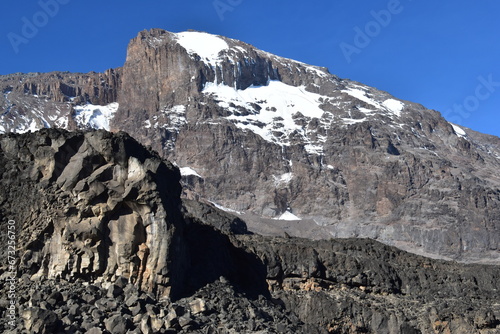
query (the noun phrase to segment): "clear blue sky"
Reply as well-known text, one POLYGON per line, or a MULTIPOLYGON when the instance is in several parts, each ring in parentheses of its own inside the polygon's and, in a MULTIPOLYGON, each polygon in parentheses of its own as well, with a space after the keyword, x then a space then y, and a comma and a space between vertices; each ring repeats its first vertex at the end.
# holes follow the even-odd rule
POLYGON ((0 16, 0 74, 19 72, 73 71, 78 72, 100 71, 123 65, 128 41, 141 30, 157 27, 176 32, 191 29, 201 30, 242 40, 270 52, 312 64, 328 67, 331 72, 343 78, 349 78, 385 90, 399 98, 414 101, 441 112, 450 120, 475 130, 500 136, 500 0, 441 0, 308 0, 270 0, 144 0, 140 1, 118 0, 22 0, 18 1, 4 1, 0 16), (58 8, 43 5, 55 1, 59 4, 58 8), (36 32, 25 26, 37 23, 36 32))

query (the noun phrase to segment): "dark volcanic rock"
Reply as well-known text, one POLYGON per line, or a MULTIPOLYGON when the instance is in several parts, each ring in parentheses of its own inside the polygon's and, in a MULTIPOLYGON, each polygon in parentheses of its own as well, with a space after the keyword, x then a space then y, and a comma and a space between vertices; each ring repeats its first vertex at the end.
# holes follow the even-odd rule
POLYGON ((484 314, 494 314, 491 319, 498 319, 498 307, 490 303, 500 297, 500 286, 496 278, 500 273, 499 266, 464 265, 451 262, 432 260, 404 252, 370 240, 352 239, 325 241, 312 241, 303 239, 275 238, 263 238, 259 236, 238 236, 238 241, 258 256, 267 267, 267 279, 274 296, 282 300, 288 309, 293 310, 307 326, 311 326, 310 332, 331 333, 434 333, 443 321, 452 333, 480 333, 482 321, 490 322, 490 329, 500 330, 497 321, 479 320, 475 314, 483 314, 481 320, 489 317, 484 314))
MULTIPOLYGON (((3 191, 0 198, 0 221, 3 230, 14 217, 17 235, 16 311, 20 318, 14 329, 6 322, 9 300, 0 302, 0 330, 24 333, 140 333, 418 333, 498 333, 500 325, 498 266, 470 265, 434 260, 411 254, 372 240, 352 239, 315 241, 290 237, 266 237, 249 234, 240 220, 210 205, 187 200, 182 208, 179 170, 123 133, 113 134, 101 131, 71 133, 59 130, 43 130, 36 133, 0 135, 0 181, 3 191)), ((4 262, 0 268, 1 279, 12 276, 4 262)), ((0 295, 8 296, 10 284, 3 284, 0 295)), ((2 243, 6 244, 6 234, 2 234, 2 243)))
MULTIPOLYGON (((180 191, 178 170, 161 160, 155 153, 148 151, 124 133, 115 135, 102 131, 83 133, 71 133, 55 130, 46 130, 38 133, 21 136, 7 135, 1 137, 0 144, 2 149, 1 162, 2 188, 9 189, 1 194, 2 217, 13 217, 20 226, 19 245, 23 245, 20 267, 34 275, 55 278, 76 279, 80 277, 108 278, 113 280, 123 275, 144 289, 161 294, 168 294, 170 263, 160 249, 167 250, 173 243, 175 227, 180 217, 180 191), (5 183, 14 183, 17 187, 9 186, 5 183)), ((113 297, 117 296, 118 291, 112 290, 113 297)))

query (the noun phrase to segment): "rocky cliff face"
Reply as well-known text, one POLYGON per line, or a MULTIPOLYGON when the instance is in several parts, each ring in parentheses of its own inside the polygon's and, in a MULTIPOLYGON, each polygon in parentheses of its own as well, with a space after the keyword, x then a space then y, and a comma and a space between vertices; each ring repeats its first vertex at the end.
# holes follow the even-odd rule
POLYGON ((82 74, 63 72, 19 74, 0 76, 0 88, 2 92, 0 99, 0 107, 3 111, 0 116, 0 133, 9 132, 16 132, 20 133, 50 127, 72 129, 93 127, 92 119, 101 116, 100 106, 104 107, 116 102, 121 80, 120 77, 121 69, 110 69, 103 73, 94 73, 82 74), (88 115, 83 115, 83 105, 92 106, 91 110, 86 110, 88 115))
MULTIPOLYGON (((246 219, 249 229, 260 233, 287 234, 318 239, 333 237, 367 237, 420 254, 469 262, 499 263, 500 181, 497 171, 500 166, 500 139, 450 124, 436 112, 414 103, 398 100, 385 92, 329 74, 328 70, 272 55, 240 41, 193 31, 175 34, 158 29, 142 32, 130 42, 124 69, 106 73, 101 85, 92 78, 93 94, 82 88, 80 93, 65 94, 94 97, 84 99, 93 105, 75 105, 67 123, 47 122, 46 126, 89 127, 123 130, 181 167, 184 197, 212 202, 246 219)), ((13 112, 11 95, 22 87, 12 84, 4 92, 7 113, 29 128, 34 117, 13 112)), ((34 99, 45 112, 50 105, 31 95, 30 90, 22 89, 26 94, 19 97, 20 101, 34 99)), ((61 111, 66 119, 69 112, 61 111)), ((69 81, 63 76, 61 82, 69 81)))
POLYGON ((2 193, 2 217, 15 218, 20 224, 19 245, 25 245, 20 266, 35 277, 59 278, 70 280, 84 277, 111 279, 124 275, 144 290, 168 295, 170 286, 168 252, 173 242, 176 222, 179 218, 179 173, 154 154, 143 149, 135 141, 123 134, 114 137, 104 131, 85 133, 69 133, 57 131, 45 131, 40 133, 17 136, 8 135, 1 138, 2 156, 1 169, 3 188, 8 190, 2 193), (21 161, 34 161, 22 166, 21 161), (17 187, 8 186, 12 181, 17 187))
MULTIPOLYGON (((500 329, 498 266, 468 265, 428 259, 368 240, 356 239, 317 241, 288 237, 265 237, 249 233, 243 220, 209 204, 190 200, 181 201, 180 173, 178 169, 124 133, 113 134, 104 131, 74 132, 49 129, 21 135, 9 134, 0 136, 0 181, 3 191, 0 195, 0 223, 3 231, 9 220, 15 220, 17 233, 16 285, 18 321, 13 329, 6 321, 8 284, 2 285, 0 304, 0 331, 26 333, 265 333, 498 333, 500 329)), ((12 276, 7 265, 2 263, 0 273, 2 279, 12 276)), ((2 233, 0 242, 6 244, 7 233, 2 233)))
MULTIPOLYGON (((480 136, 474 132, 450 124, 436 112, 410 102, 398 100, 388 94, 352 81, 338 79, 326 70, 275 56, 238 41, 197 32, 174 34, 159 30, 141 33, 130 43, 124 71, 120 108, 111 124, 117 129, 123 129, 186 169, 184 180, 186 197, 207 199, 233 211, 252 214, 262 217, 301 220, 299 224, 288 224, 287 233, 314 238, 343 237, 368 237, 418 253, 461 260, 499 262, 500 180, 495 172, 500 164, 499 138, 480 136), (201 40, 211 44, 210 48, 201 47, 201 40)), ((262 220, 256 219, 260 223, 248 226, 255 231, 264 232, 269 227, 260 228, 262 220)))

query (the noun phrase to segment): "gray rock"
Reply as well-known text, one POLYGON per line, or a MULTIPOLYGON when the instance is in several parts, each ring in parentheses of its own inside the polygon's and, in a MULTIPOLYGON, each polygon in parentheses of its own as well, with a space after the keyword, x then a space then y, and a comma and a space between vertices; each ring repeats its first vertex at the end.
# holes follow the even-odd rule
POLYGON ((117 285, 115 284, 113 284, 108 288, 107 293, 107 297, 110 298, 115 298, 123 294, 123 289, 117 285))
POLYGON ((88 329, 86 333, 89 334, 101 334, 103 333, 102 329, 101 329, 98 327, 94 327, 89 329, 88 329))
POLYGON ((79 314, 79 307, 81 307, 77 304, 72 304, 74 305, 70 306, 69 311, 68 311, 70 315, 75 316, 78 314, 79 314))
POLYGON ((59 320, 54 312, 36 307, 31 307, 26 310, 22 313, 22 317, 24 321, 25 327, 29 332, 36 333, 51 333, 56 331, 59 326, 59 320))
POLYGON ((144 310, 141 306, 142 305, 138 304, 130 308, 131 315, 135 317, 136 315, 140 314, 145 311, 144 310))
POLYGON ((62 302, 63 302, 63 295, 58 291, 56 291, 49 295, 47 302, 54 307, 55 306, 62 302))
POLYGON ((197 314, 202 313, 206 311, 206 307, 204 299, 198 298, 189 303, 189 306, 192 314, 196 315, 197 314))
POLYGON ((192 324, 192 320, 193 320, 189 314, 186 314, 178 318, 178 322, 181 327, 184 328, 191 324, 192 324))
POLYGON ((123 289, 128 285, 128 279, 124 277, 118 277, 115 282, 114 284, 120 288, 123 289))
POLYGON ((130 326, 131 325, 129 320, 120 315, 114 315, 104 321, 107 332, 108 331, 112 334, 125 334, 128 330, 130 326))
POLYGON ((96 296, 95 296, 91 294, 85 293, 84 295, 83 293, 82 300, 83 300, 87 303, 89 304, 93 304, 96 300, 96 296))
POLYGON ((126 298, 125 301, 125 305, 128 305, 126 306, 131 307, 137 304, 139 300, 139 296, 137 294, 133 294, 126 298))

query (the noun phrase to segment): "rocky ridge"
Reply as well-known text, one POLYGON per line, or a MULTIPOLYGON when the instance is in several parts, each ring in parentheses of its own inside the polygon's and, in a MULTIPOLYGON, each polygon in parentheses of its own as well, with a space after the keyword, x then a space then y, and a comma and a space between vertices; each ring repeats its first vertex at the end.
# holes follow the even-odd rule
MULTIPOLYGON (((124 133, 112 134, 104 131, 74 132, 47 129, 35 133, 0 135, 0 181, 3 190, 0 200, 0 220, 3 231, 9 219, 16 220, 18 254, 17 290, 19 319, 16 329, 9 328, 5 317, 9 300, 5 300, 7 285, 2 285, 0 329, 4 332, 37 333, 403 333, 500 333, 499 266, 467 265, 424 258, 367 239, 338 239, 315 241, 290 237, 265 237, 250 233, 242 220, 210 204, 181 199, 180 171, 124 133)), ((0 272, 2 280, 10 273, 3 263, 0 272)))
POLYGON ((103 73, 97 73, 93 72, 85 74, 64 72, 38 73, 31 73, 27 74, 19 73, 4 76, 0 76, 0 88, 2 92, 0 103, 2 110, 0 117, 1 122, 0 133, 9 132, 23 133, 30 130, 34 131, 42 128, 53 127, 69 129, 84 129, 88 127, 97 127, 97 123, 92 126, 92 118, 102 116, 99 107, 104 107, 116 102, 120 87, 120 77, 121 69, 109 69, 103 73), (83 106, 92 107, 85 120, 80 115, 84 110, 83 106))
MULTIPOLYGON (((214 203, 246 220, 251 231, 278 235, 287 234, 318 239, 337 237, 368 237, 418 254, 467 262, 499 263, 500 180, 497 171, 500 166, 500 139, 450 124, 437 112, 407 101, 402 101, 380 90, 331 75, 328 70, 272 55, 240 41, 193 31, 175 34, 159 29, 142 32, 130 42, 124 67, 108 80, 110 89, 106 98, 92 103, 119 103, 117 109, 75 106, 81 118, 62 113, 66 118, 75 119, 74 127, 101 127, 125 131, 178 165, 183 173, 183 197, 214 203)), ((23 99, 32 99, 33 95, 26 90, 23 99)))

